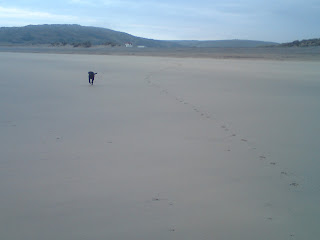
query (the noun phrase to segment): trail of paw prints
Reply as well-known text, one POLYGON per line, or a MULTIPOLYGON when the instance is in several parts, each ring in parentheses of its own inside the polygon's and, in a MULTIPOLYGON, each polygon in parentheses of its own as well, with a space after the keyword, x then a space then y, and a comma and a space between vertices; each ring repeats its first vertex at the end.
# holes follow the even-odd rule
MULTIPOLYGON (((225 138, 226 139, 234 139, 239 138, 241 142, 246 144, 248 149, 251 150, 256 150, 257 148, 253 143, 249 141, 245 138, 242 138, 232 130, 231 125, 232 124, 229 124, 224 121, 220 120, 213 114, 194 104, 182 97, 178 96, 175 94, 170 92, 169 90, 158 83, 155 83, 152 79, 152 78, 155 73, 154 71, 153 73, 149 73, 145 78, 149 86, 156 88, 159 90, 160 94, 166 95, 174 100, 179 104, 183 105, 184 107, 188 108, 195 113, 200 117, 205 120, 212 120, 216 124, 226 133, 225 138)), ((226 151, 230 152, 231 151, 231 147, 229 145, 226 149, 226 151)), ((158 73, 163 71, 167 69, 163 69, 163 70, 156 72, 158 73)))
POLYGON ((187 108, 188 106, 190 110, 194 112, 198 115, 203 119, 211 119, 215 120, 215 117, 211 114, 209 112, 205 111, 198 106, 195 105, 181 97, 175 96, 174 94, 170 94, 176 102, 180 103, 186 106, 187 108))
MULTIPOLYGON (((236 132, 237 131, 232 130, 231 124, 226 123, 225 121, 219 120, 214 115, 191 103, 187 100, 183 98, 169 92, 169 90, 163 87, 159 84, 157 84, 153 83, 152 78, 153 74, 151 73, 146 76, 146 78, 147 82, 151 85, 161 90, 160 91, 160 92, 170 96, 177 102, 184 105, 188 107, 197 114, 204 119, 210 119, 214 120, 216 124, 220 125, 220 128, 226 132, 226 137, 224 138, 230 138, 237 139, 250 150, 254 151, 258 149, 255 143, 249 140, 248 138, 239 136, 236 132)), ((264 154, 257 154, 257 159, 268 161, 271 166, 276 166, 279 164, 275 161, 269 161, 270 157, 264 154)), ((231 147, 227 146, 225 151, 230 152, 231 151, 231 147)), ((297 186, 295 184, 291 186, 297 186)), ((164 68, 162 71, 165 70, 164 68)))
POLYGON ((281 170, 281 163, 278 162, 274 160, 270 160, 271 158, 272 157, 263 154, 261 155, 259 155, 259 160, 265 164, 269 165, 271 168, 276 170, 279 171, 280 177, 284 182, 285 180, 288 187, 291 191, 301 191, 304 181, 304 177, 298 175, 288 170, 281 170))
MULTIPOLYGON (((268 155, 259 155, 259 160, 263 162, 265 165, 269 165, 271 170, 279 171, 279 176, 281 181, 280 184, 283 184, 285 188, 289 191, 293 193, 300 193, 303 191, 303 187, 305 184, 305 178, 294 173, 288 170, 283 170, 282 166, 281 165, 281 161, 280 163, 274 160, 271 160, 272 157, 268 155)), ((295 237, 295 233, 291 232, 292 233, 288 233, 288 239, 292 239, 292 240, 296 239, 295 237)), ((267 201, 264 206, 270 208, 272 208, 272 201, 267 201)), ((273 222, 274 218, 270 216, 265 219, 269 222, 273 222)))
MULTIPOLYGON (((246 144, 247 148, 250 150, 256 150, 257 148, 254 143, 250 141, 246 138, 244 138, 240 136, 232 129, 231 124, 219 119, 218 117, 208 111, 204 110, 200 107, 196 105, 181 97, 175 96, 174 94, 170 94, 177 102, 187 106, 189 107, 191 111, 195 112, 200 117, 203 119, 211 120, 221 128, 221 130, 225 132, 225 139, 234 139, 239 138, 242 143, 246 144)), ((227 151, 231 151, 230 146, 229 146, 227 151)), ((166 91, 168 92, 167 88, 166 91)))
MULTIPOLYGON (((234 131, 232 129, 231 124, 228 124, 224 121, 218 120, 216 116, 191 103, 187 100, 183 98, 171 93, 168 89, 164 88, 159 84, 152 83, 152 74, 147 76, 147 81, 150 85, 160 89, 160 93, 167 95, 171 97, 178 103, 190 108, 194 112, 199 115, 202 119, 213 120, 215 121, 215 124, 218 124, 222 130, 226 132, 226 139, 234 139, 233 141, 239 140, 248 150, 257 152, 255 158, 268 165, 272 169, 279 171, 280 167, 278 161, 272 159, 271 155, 258 153, 258 149, 255 143, 249 140, 248 138, 240 136, 234 131)), ((302 177, 298 178, 296 175, 287 171, 280 171, 281 177, 286 180, 286 183, 290 191, 298 192, 302 190, 302 177)), ((224 150, 231 153, 232 149, 229 143, 224 150)), ((266 218, 267 221, 272 222, 274 218, 271 216, 266 218)), ((294 239, 295 234, 289 234, 290 239, 294 239)))
MULTIPOLYGON (((204 111, 202 108, 191 103, 185 99, 169 92, 169 90, 163 87, 159 84, 156 84, 152 82, 152 74, 149 74, 146 78, 149 84, 156 87, 156 88, 160 89, 160 92, 170 96, 178 103, 184 105, 185 107, 189 107, 189 108, 203 119, 213 120, 215 124, 218 124, 222 130, 226 133, 225 138, 226 139, 231 139, 231 141, 235 141, 238 139, 248 150, 252 151, 256 151, 257 147, 254 142, 253 142, 247 139, 249 138, 239 136, 236 132, 232 130, 231 124, 226 123, 226 122, 221 120, 219 121, 216 116, 215 116, 207 111, 204 111)), ((268 161, 270 159, 267 159, 266 155, 257 153, 257 159, 268 161)), ((231 152, 232 148, 230 142, 226 141, 227 145, 225 148, 226 153, 227 152, 231 152)), ((270 166, 274 166, 278 165, 276 161, 271 161, 269 162, 270 166)), ((291 186, 296 186, 295 184, 291 186)))

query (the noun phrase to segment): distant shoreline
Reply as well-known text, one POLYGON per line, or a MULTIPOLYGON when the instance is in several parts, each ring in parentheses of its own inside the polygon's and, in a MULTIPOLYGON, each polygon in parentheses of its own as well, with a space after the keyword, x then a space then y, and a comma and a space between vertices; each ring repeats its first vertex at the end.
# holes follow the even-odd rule
POLYGON ((58 47, 37 45, 33 46, 8 46, 0 45, 0 52, 34 53, 66 54, 78 54, 101 55, 139 56, 171 57, 182 58, 204 58, 227 59, 246 59, 269 60, 278 60, 282 61, 286 60, 320 61, 320 47, 268 47, 246 48, 199 48, 201 47, 193 48, 147 48, 129 47, 131 48, 121 47, 93 46, 89 48, 66 46, 62 46, 58 47))

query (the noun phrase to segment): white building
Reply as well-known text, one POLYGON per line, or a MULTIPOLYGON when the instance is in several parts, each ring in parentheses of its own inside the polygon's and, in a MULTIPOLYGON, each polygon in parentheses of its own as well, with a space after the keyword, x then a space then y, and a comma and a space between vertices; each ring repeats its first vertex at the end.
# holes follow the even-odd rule
POLYGON ((127 42, 126 44, 125 42, 125 47, 133 47, 133 44, 131 42, 127 42))

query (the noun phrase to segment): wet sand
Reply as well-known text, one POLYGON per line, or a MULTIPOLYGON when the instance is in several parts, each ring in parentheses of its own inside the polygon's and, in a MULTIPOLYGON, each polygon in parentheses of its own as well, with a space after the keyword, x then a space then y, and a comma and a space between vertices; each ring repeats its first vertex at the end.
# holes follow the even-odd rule
POLYGON ((0 235, 2 239, 46 240, 111 239, 226 239, 231 240, 266 239, 318 239, 320 234, 318 223, 320 212, 319 138, 320 106, 320 61, 289 61, 224 58, 87 55, 83 54, 46 54, 1 52, 0 109, 0 146, 1 151, 0 186, 1 196, 0 235), (88 84, 87 71, 98 72, 93 86, 88 84))
POLYGON ((0 52, 34 53, 69 54, 104 55, 129 56, 145 56, 164 57, 187 58, 203 58, 226 59, 243 59, 266 60, 295 61, 299 60, 306 61, 320 61, 320 47, 266 47, 244 48, 218 48, 220 47, 212 48, 159 48, 117 47, 95 46, 88 48, 76 48, 69 45, 62 47, 56 47, 45 45, 19 46, 8 46, 0 45, 0 52))

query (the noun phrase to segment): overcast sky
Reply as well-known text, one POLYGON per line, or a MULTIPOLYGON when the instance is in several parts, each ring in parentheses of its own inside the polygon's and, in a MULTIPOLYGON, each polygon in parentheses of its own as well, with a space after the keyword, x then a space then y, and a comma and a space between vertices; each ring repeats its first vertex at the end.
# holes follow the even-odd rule
POLYGON ((262 40, 280 42, 285 42, 320 37, 320 0, 188 0, 86 0, 0 0, 0 26, 23 26, 31 24, 78 24, 86 26, 97 26, 125 32, 142 37, 166 40, 208 40, 239 39, 262 40))

